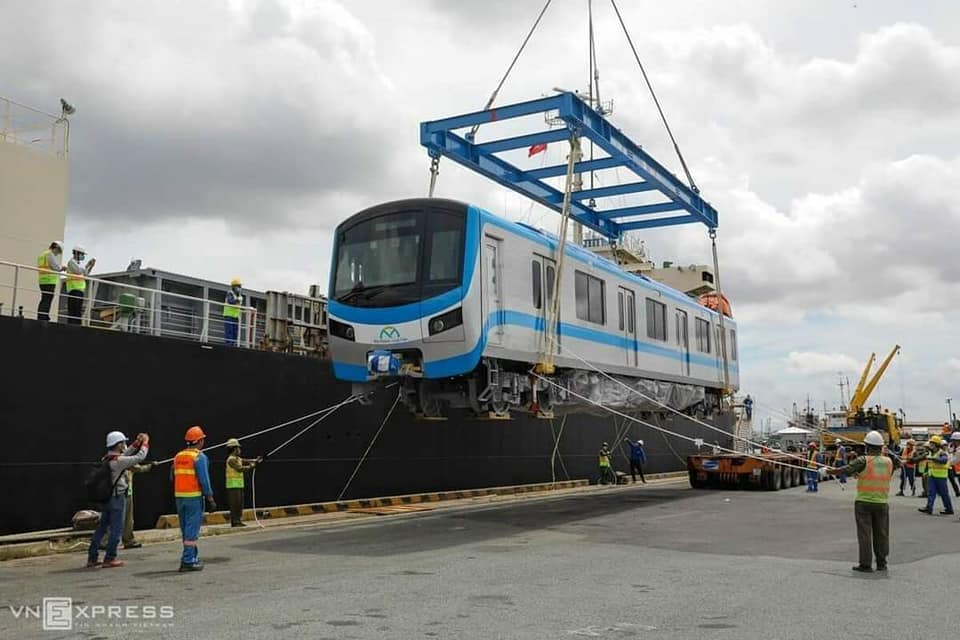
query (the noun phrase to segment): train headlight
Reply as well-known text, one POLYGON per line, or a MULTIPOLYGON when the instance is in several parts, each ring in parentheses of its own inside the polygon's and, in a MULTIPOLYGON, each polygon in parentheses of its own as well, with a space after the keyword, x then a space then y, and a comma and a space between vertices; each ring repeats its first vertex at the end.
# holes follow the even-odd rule
POLYGON ((328 322, 329 333, 336 337, 351 341, 355 341, 355 330, 352 326, 335 320, 331 318, 328 322))
POLYGON ((449 330, 458 326, 462 325, 463 321, 462 314, 462 308, 458 307, 441 315, 435 317, 430 320, 428 324, 428 328, 430 336, 449 330))

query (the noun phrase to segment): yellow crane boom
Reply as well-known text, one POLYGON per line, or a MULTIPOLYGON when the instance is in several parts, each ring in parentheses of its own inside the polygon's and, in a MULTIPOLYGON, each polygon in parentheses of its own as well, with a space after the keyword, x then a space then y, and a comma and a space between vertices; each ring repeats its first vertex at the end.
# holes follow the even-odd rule
POLYGON ((870 372, 870 369, 875 358, 875 354, 872 354, 862 375, 850 404, 850 413, 854 414, 861 410, 865 403, 885 372, 891 362, 900 349, 900 345, 895 345, 891 351, 868 381, 866 380, 870 372))

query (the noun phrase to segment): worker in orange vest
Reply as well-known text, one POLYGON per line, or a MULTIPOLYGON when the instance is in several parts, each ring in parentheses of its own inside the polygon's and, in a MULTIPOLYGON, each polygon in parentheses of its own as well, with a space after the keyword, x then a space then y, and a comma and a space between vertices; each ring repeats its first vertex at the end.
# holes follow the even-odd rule
POLYGON ((916 452, 916 442, 911 438, 906 441, 902 457, 903 462, 900 475, 900 489, 896 496, 904 496, 905 487, 908 481, 911 489, 911 497, 916 495, 915 475, 916 469, 916 462, 912 460, 916 452))
POLYGON ((198 540, 204 512, 204 501, 210 511, 216 510, 216 506, 209 477, 209 464, 207 456, 201 452, 205 442, 205 434, 200 426, 192 426, 185 433, 186 447, 174 457, 172 471, 176 506, 182 537, 183 548, 180 567, 181 572, 202 570, 203 566, 198 554, 198 540))
POLYGON ((823 455, 818 452, 818 446, 816 442, 811 441, 808 445, 807 466, 807 492, 818 492, 819 469, 823 462, 823 455))

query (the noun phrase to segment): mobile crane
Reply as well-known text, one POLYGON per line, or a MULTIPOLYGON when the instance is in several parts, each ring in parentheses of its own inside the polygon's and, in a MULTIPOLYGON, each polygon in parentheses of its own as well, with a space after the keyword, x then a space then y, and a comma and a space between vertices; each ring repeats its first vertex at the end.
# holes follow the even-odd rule
POLYGON ((865 411, 863 407, 895 356, 899 353, 900 345, 895 346, 871 376, 871 370, 876 359, 876 353, 871 354, 851 398, 844 427, 827 429, 823 435, 824 448, 835 449, 839 440, 856 449, 862 449, 865 436, 870 430, 875 430, 883 434, 886 445, 895 447, 899 442, 902 423, 895 413, 891 413, 888 409, 880 409, 879 404, 876 411, 871 407, 865 411))

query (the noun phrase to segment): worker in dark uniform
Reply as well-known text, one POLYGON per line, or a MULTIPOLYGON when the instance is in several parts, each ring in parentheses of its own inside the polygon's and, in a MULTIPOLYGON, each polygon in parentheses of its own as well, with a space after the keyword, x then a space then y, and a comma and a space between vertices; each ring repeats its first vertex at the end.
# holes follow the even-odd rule
POLYGON ((854 571, 870 573, 874 571, 872 562, 875 556, 877 571, 886 571, 889 552, 889 516, 888 499, 891 480, 895 468, 899 466, 899 460, 885 455, 883 435, 876 431, 870 431, 864 439, 866 453, 844 467, 828 469, 828 473, 835 476, 841 473, 857 476, 857 494, 855 502, 855 516, 859 549, 859 564, 853 567, 854 571))
POLYGON ((646 454, 643 440, 638 440, 634 443, 627 438, 624 439, 630 448, 630 467, 633 483, 637 481, 638 472, 642 483, 647 484, 644 477, 642 465, 646 463, 646 454))

